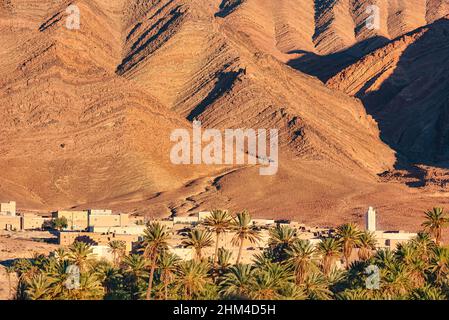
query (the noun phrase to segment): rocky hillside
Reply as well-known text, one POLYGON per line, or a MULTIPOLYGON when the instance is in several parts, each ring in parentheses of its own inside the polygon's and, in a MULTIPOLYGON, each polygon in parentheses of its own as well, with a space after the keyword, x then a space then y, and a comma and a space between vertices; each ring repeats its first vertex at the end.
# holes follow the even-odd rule
MULTIPOLYGON (((424 29, 408 33, 440 18, 447 12, 446 1, 263 0, 1 0, 0 7, 0 198, 15 199, 25 208, 46 210, 74 207, 107 206, 116 209, 157 215, 182 214, 217 206, 233 209, 247 208, 261 216, 294 216, 317 223, 332 223, 346 218, 368 205, 383 205, 387 214, 405 209, 416 194, 405 185, 386 183, 378 174, 392 170, 397 162, 395 145, 383 136, 389 134, 379 116, 358 99, 371 89, 371 78, 388 79, 386 68, 370 62, 362 69, 352 63, 364 63, 375 48, 392 46, 396 51, 409 50, 406 37, 419 38, 424 29), (170 133, 177 128, 189 128, 193 119, 201 120, 204 127, 222 129, 231 128, 280 129, 280 166, 277 176, 262 177, 255 166, 177 166, 170 163, 170 133), (379 5, 381 21, 379 30, 366 30, 366 6, 379 5), (75 4, 80 12, 80 30, 68 30, 66 8, 75 4), (368 70, 365 83, 357 76, 351 78, 351 70, 368 70), (401 199, 401 208, 396 208, 393 199, 401 199), (331 79, 326 85, 321 81, 331 79)), ((435 200, 423 195, 416 210, 435 200)), ((438 49, 436 55, 441 63, 444 59, 444 49, 438 49)), ((417 54, 423 66, 431 61, 417 54)), ((404 219, 412 221, 415 216, 407 212, 404 219)), ((413 116, 405 115, 397 121, 406 121, 413 116)), ((393 53, 390 60, 399 64, 393 53)))
POLYGON ((448 109, 449 105, 449 83, 447 75, 449 71, 449 20, 442 19, 434 23, 398 38, 377 50, 350 66, 328 81, 328 85, 333 88, 337 88, 351 95, 356 96, 362 99, 369 113, 375 117, 379 124, 382 131, 382 138, 391 146, 396 149, 409 161, 438 164, 447 162, 449 158, 449 128, 447 124, 449 119, 448 109))

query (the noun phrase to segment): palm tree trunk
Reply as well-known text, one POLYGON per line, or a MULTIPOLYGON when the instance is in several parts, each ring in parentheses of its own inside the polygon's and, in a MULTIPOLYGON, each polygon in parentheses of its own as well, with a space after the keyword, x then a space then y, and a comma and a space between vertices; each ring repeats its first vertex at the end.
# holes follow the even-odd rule
POLYGON ((441 235, 441 229, 437 229, 436 232, 436 243, 438 247, 440 245, 441 235))
POLYGON ((344 251, 345 261, 346 269, 350 268, 349 267, 349 263, 351 252, 351 250, 349 246, 347 245, 345 245, 344 251))
POLYGON ((329 257, 325 256, 323 260, 323 271, 325 275, 328 275, 329 274, 330 266, 329 266, 330 264, 329 257))
POLYGON ((214 267, 216 267, 218 259, 219 240, 220 232, 216 232, 216 241, 215 250, 214 263, 214 267))
POLYGON ((11 297, 12 286, 11 283, 11 275, 9 271, 7 271, 8 277, 8 299, 12 298, 11 297))
POLYGON ((146 295, 146 300, 151 300, 151 294, 153 282, 153 278, 155 270, 156 264, 156 255, 155 253, 153 258, 152 256, 151 271, 150 269, 149 283, 146 295))
POLYGON ((117 259, 116 252, 113 252, 113 261, 114 267, 117 267, 117 259))
POLYGON ((240 262, 241 257, 243 248, 244 240, 245 239, 241 238, 240 247, 239 245, 239 250, 236 262, 236 264, 239 264, 240 262))
POLYGON ((163 281, 165 282, 164 285, 165 296, 165 300, 168 300, 168 285, 167 281, 163 281))

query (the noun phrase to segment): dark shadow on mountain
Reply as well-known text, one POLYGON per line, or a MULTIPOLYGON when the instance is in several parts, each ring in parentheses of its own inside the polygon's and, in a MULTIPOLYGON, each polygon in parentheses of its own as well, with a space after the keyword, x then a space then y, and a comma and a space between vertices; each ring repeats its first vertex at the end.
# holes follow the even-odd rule
POLYGON ((46 30, 54 25, 60 21, 63 17, 64 16, 60 13, 62 12, 59 12, 55 14, 41 25, 40 24, 39 31, 42 32, 46 30))
MULTIPOLYGON (((157 42, 155 46, 150 48, 150 44, 154 42, 173 25, 176 24, 180 17, 184 14, 181 6, 178 6, 170 12, 170 18, 166 21, 162 19, 159 20, 148 29, 143 32, 136 41, 132 44, 130 52, 117 67, 116 72, 118 75, 122 75, 133 68, 148 56, 162 46, 168 39, 165 38, 158 42, 157 42), (158 28, 159 28, 155 34, 148 36, 158 28), (139 55, 143 50, 146 54, 144 55, 139 55)), ((128 37, 132 35, 131 33, 135 33, 137 29, 132 29, 128 37)), ((135 28, 140 26, 138 23, 135 28)))
POLYGON ((322 81, 325 82, 333 76, 348 66, 354 63, 366 54, 375 50, 386 44, 389 40, 385 37, 377 36, 360 42, 351 47, 339 52, 323 56, 311 52, 303 51, 297 51, 299 50, 288 52, 292 54, 296 53, 303 54, 300 58, 289 60, 288 65, 304 73, 317 77, 322 81))
POLYGON ((358 92, 357 97, 361 99, 367 111, 378 123, 382 140, 397 152, 398 158, 395 169, 409 171, 411 177, 416 178, 416 182, 407 183, 412 187, 418 187, 423 186, 428 178, 424 170, 413 165, 416 164, 430 166, 438 168, 449 169, 449 20, 443 19, 430 25, 411 32, 409 34, 418 32, 425 28, 428 29, 420 38, 406 48, 393 72, 377 91, 365 92, 379 76, 375 77, 358 92))
POLYGON ((224 95, 226 92, 230 91, 235 82, 241 74, 245 74, 247 70, 243 69, 239 69, 238 71, 222 72, 219 73, 216 83, 214 87, 211 91, 190 113, 187 117, 188 121, 193 121, 197 117, 206 110, 207 107, 211 104, 217 99, 224 95))
POLYGON ((222 0, 222 2, 219 7, 220 11, 215 14, 216 17, 220 17, 223 18, 227 16, 236 10, 245 0, 222 0))

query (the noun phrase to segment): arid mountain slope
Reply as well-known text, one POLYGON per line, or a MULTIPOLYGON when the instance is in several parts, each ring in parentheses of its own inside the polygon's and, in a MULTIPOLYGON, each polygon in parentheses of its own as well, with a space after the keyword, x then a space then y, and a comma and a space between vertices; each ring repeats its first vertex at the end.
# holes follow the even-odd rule
POLYGON ((306 49, 305 45, 297 49, 299 55, 290 59, 289 64, 299 70, 317 76, 324 82, 347 66, 355 62, 366 54, 383 45, 389 41, 418 28, 433 22, 449 13, 448 1, 435 0, 315 0, 315 31, 313 38, 315 46, 314 50, 306 49), (378 11, 378 26, 368 27, 376 21, 373 15, 378 11), (378 9, 369 9, 375 5, 378 9))
POLYGON ((223 18, 214 19, 216 7, 203 5, 201 1, 179 1, 161 2, 152 8, 148 16, 152 17, 153 11, 162 16, 155 19, 136 20, 128 40, 131 49, 117 71, 120 75, 137 83, 181 115, 189 119, 198 118, 205 126, 217 128, 277 128, 281 130, 281 141, 287 146, 285 150, 307 159, 327 158, 344 165, 355 164, 375 173, 385 169, 394 162, 392 155, 386 146, 379 142, 376 126, 365 113, 358 102, 334 91, 330 91, 317 80, 294 71, 269 54, 262 52, 260 43, 268 42, 262 27, 248 20, 244 27, 238 23, 232 23, 226 19, 250 6, 250 2, 245 2, 235 11, 223 18), (380 160, 375 154, 375 150, 385 156, 380 160), (339 133, 335 132, 334 127, 339 127, 339 133), (187 39, 192 39, 188 46, 187 39), (154 40, 145 42, 146 38, 154 40), (247 41, 251 38, 259 40, 247 41))
MULTIPOLYGON (((15 199, 24 208, 45 210, 74 207, 110 207, 114 209, 155 215, 186 214, 198 209, 224 206, 233 210, 248 208, 260 216, 283 216, 330 224, 353 218, 355 212, 371 204, 384 206, 386 215, 405 211, 418 192, 403 185, 383 183, 377 175, 393 168, 397 160, 394 151, 382 141, 377 123, 367 113, 361 101, 341 91, 342 87, 329 88, 318 79, 297 70, 315 74, 327 60, 330 66, 323 74, 329 77, 365 53, 397 36, 436 19, 445 11, 444 5, 437 1, 377 1, 382 11, 382 28, 373 34, 363 29, 368 1, 226 0, 77 0, 2 0, 0 8, 0 172, 0 200, 15 199), (170 133, 177 128, 189 128, 193 119, 200 120, 205 128, 232 128, 279 129, 280 147, 279 173, 274 176, 262 177, 255 166, 181 166, 170 163, 170 133), (80 8, 80 30, 66 29, 67 7, 72 4, 80 8)), ((439 193, 421 196, 417 211, 445 195, 439 193)), ((409 224, 416 216, 416 212, 404 214, 409 224)))
POLYGON ((379 124, 382 132, 382 138, 401 153, 408 160, 415 162, 433 163, 446 162, 449 158, 449 127, 447 123, 449 119, 449 83, 447 75, 449 71, 449 20, 443 19, 397 39, 385 46, 368 55, 355 64, 347 68, 327 82, 330 87, 337 88, 347 93, 361 98, 369 112, 375 117, 379 124))
POLYGON ((2 45, 2 78, 0 83, 1 127, 0 165, 2 169, 1 182, 2 190, 10 198, 16 198, 24 206, 51 208, 71 206, 138 193, 140 197, 179 185, 192 177, 196 177, 194 168, 187 170, 171 166, 169 157, 170 147, 168 138, 172 129, 189 126, 187 121, 166 109, 149 94, 116 75, 115 70, 121 54, 120 30, 117 26, 115 16, 100 8, 101 3, 85 2, 78 3, 84 19, 82 28, 75 32, 66 29, 62 17, 67 1, 46 14, 27 17, 27 24, 21 17, 20 9, 32 13, 33 4, 29 4, 29 10, 24 10, 25 3, 12 7, 13 12, 2 25, 2 45), (8 26, 18 24, 24 24, 20 30, 8 26))

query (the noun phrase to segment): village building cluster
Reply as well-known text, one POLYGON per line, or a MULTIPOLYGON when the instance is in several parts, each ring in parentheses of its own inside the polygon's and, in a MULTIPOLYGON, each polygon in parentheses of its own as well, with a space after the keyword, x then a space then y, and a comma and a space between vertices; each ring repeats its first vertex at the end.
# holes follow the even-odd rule
POLYGON ((6 203, 0 203, 0 228, 5 230, 12 231, 31 230, 42 229, 43 225, 47 222, 51 220, 51 218, 45 217, 32 213, 24 213, 17 214, 16 209, 16 202, 12 201, 6 203))
MULTIPOLYGON (((74 210, 70 211, 64 210, 55 212, 51 218, 42 217, 35 214, 17 213, 15 201, 0 204, 0 228, 12 231, 41 229, 53 219, 64 219, 68 222, 66 228, 58 232, 58 243, 62 246, 68 246, 77 241, 87 242, 92 245, 94 253, 100 258, 108 260, 113 260, 111 251, 108 246, 110 242, 116 240, 124 242, 128 253, 137 248, 146 228, 147 221, 142 217, 136 217, 125 214, 113 214, 112 210, 95 209, 85 210, 74 210)), ((298 238, 308 240, 315 245, 319 243, 323 237, 330 237, 335 230, 331 228, 312 228, 294 221, 267 219, 254 219, 250 222, 259 230, 261 240, 255 244, 246 243, 241 261, 245 263, 250 263, 254 255, 261 252, 268 246, 270 235, 270 229, 278 225, 284 225, 294 229, 298 238)), ((171 236, 168 248, 182 259, 187 260, 194 258, 192 248, 184 248, 182 244, 188 233, 193 227, 208 228, 201 224, 209 216, 211 212, 199 212, 192 215, 165 219, 155 220, 166 227, 171 236)), ((377 230, 376 219, 376 211, 370 207, 365 217, 365 228, 376 236, 378 248, 389 248, 394 249, 398 244, 414 238, 418 234, 401 231, 385 231, 377 230)), ((229 231, 221 234, 220 245, 231 252, 234 260, 238 254, 238 248, 232 245, 233 232, 229 231)), ((204 256, 211 256, 215 253, 213 246, 204 250, 204 256)))

